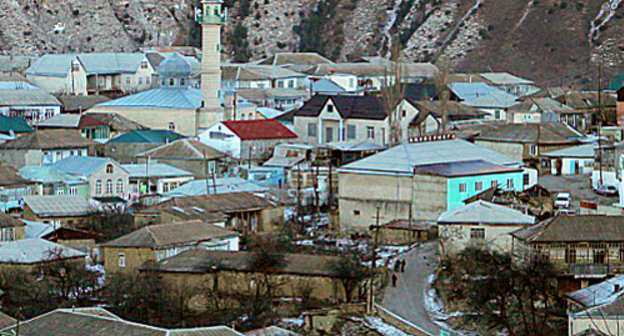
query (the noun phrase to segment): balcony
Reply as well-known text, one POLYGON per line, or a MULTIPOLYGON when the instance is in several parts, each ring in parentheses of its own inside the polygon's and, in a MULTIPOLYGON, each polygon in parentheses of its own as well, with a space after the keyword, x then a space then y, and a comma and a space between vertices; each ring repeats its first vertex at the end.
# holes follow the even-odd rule
POLYGON ((209 15, 202 14, 204 15, 197 15, 196 18, 196 22, 200 24, 209 24, 218 25, 226 23, 226 19, 225 15, 213 15, 207 14, 209 15))

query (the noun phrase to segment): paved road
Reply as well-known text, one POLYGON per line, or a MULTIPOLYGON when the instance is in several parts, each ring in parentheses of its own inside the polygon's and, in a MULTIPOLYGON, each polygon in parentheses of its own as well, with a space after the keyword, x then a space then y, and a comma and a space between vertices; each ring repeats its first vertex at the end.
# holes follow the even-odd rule
POLYGON ((433 242, 424 244, 408 253, 405 257, 407 264, 405 273, 397 273, 399 276, 399 281, 396 289, 390 285, 385 291, 382 305, 389 310, 434 335, 439 335, 442 328, 437 325, 429 318, 424 306, 424 293, 428 286, 427 277, 434 272, 437 265, 437 243, 433 242))
POLYGON ((540 184, 551 192, 554 196, 557 192, 564 191, 570 192, 572 196, 571 208, 579 212, 580 205, 578 201, 582 200, 604 205, 611 205, 618 202, 618 197, 607 197, 596 194, 592 189, 589 182, 590 176, 588 175, 577 175, 559 176, 545 175, 540 177, 540 184))

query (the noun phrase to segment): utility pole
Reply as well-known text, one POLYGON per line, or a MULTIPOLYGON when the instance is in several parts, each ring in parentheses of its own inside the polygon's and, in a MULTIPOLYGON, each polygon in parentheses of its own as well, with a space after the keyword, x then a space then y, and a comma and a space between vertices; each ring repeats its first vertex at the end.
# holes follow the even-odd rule
POLYGON ((372 257, 370 269, 370 273, 368 297, 367 313, 370 314, 373 312, 374 304, 374 286, 375 272, 376 262, 377 256, 376 251, 378 244, 378 234, 380 218, 380 206, 377 206, 376 211, 376 223, 373 228, 374 242, 372 248, 372 257))
POLYGON ((206 195, 208 195, 210 194, 209 189, 209 180, 210 182, 209 175, 209 170, 208 161, 206 155, 205 150, 202 150, 205 166, 205 183, 206 195))
POLYGON ((602 108, 602 83, 601 85, 602 77, 602 66, 599 61, 598 76, 598 114, 597 123, 598 147, 600 155, 599 160, 599 181, 601 186, 603 183, 603 170, 602 163, 603 155, 601 143, 601 130, 603 113, 602 108))

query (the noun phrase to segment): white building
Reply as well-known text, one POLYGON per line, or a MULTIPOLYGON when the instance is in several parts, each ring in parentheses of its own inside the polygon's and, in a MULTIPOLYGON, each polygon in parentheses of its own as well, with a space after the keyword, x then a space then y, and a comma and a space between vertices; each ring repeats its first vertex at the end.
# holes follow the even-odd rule
POLYGON ((551 175, 568 175, 589 174, 593 172, 594 158, 595 156, 594 149, 597 148, 597 144, 586 144, 577 146, 570 147, 546 153, 543 155, 551 159, 551 175))
POLYGON ((17 90, 0 90, 0 114, 7 116, 14 116, 24 118, 30 124, 43 121, 60 114, 61 104, 54 96, 42 90, 36 89, 19 89, 17 90))
POLYGON ((589 330, 594 331, 594 335, 624 335, 624 276, 620 275, 594 285, 565 294, 565 297, 568 303, 568 336, 580 335, 589 330))
POLYGON ((166 193, 194 179, 193 173, 171 166, 167 164, 151 161, 145 164, 125 164, 121 166, 129 173, 131 197, 134 194, 139 195, 155 193, 160 194, 166 193))

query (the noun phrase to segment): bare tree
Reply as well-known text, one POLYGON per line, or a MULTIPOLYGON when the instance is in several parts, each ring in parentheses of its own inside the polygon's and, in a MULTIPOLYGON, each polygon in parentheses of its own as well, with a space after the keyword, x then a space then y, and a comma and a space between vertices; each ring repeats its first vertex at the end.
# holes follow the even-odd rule
POLYGON ((359 288, 363 281, 367 279, 370 275, 370 273, 362 263, 362 261, 358 255, 354 253, 348 253, 338 261, 332 265, 332 269, 336 272, 344 289, 346 302, 348 303, 360 298, 355 296, 355 290, 359 288))
POLYGON ((66 258, 64 254, 64 249, 60 248, 52 248, 47 253, 47 259, 51 261, 38 266, 37 271, 48 284, 52 292, 65 302, 71 301, 76 302, 80 302, 91 296, 97 288, 97 274, 86 270, 84 264, 74 258, 66 258))
POLYGON ((448 111, 449 107, 450 93, 448 87, 447 87, 449 79, 448 77, 451 72, 451 69, 448 64, 440 62, 439 61, 436 65, 438 69, 438 72, 434 80, 436 88, 436 95, 439 102, 439 118, 441 119, 440 126, 438 129, 437 134, 443 134, 447 132, 448 126, 448 111))
POLYGON ((389 145, 398 144, 401 140, 401 122, 402 115, 398 108, 398 106, 405 96, 407 81, 406 70, 406 66, 401 53, 401 46, 398 37, 393 37, 393 41, 391 51, 391 58, 388 60, 388 64, 384 72, 384 82, 381 91, 381 98, 384 110, 389 115, 389 145))

